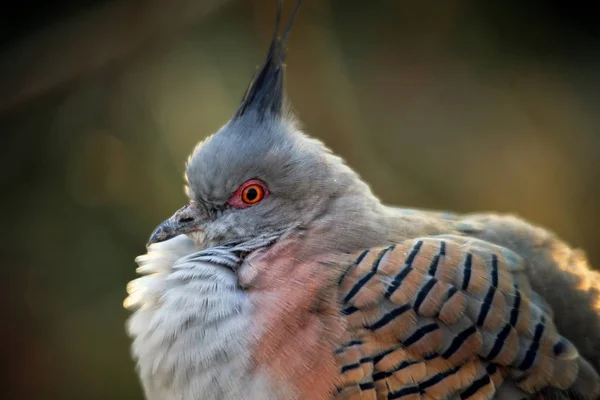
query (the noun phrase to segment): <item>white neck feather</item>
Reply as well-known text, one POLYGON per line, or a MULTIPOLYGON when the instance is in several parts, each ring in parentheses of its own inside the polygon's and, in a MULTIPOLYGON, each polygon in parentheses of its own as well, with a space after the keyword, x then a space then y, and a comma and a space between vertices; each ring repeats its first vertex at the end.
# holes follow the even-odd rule
POLYGON ((267 399, 284 398, 275 393, 266 376, 259 371, 253 370, 251 364, 251 306, 246 293, 238 289, 236 277, 230 269, 203 262, 192 261, 185 257, 198 251, 191 240, 183 235, 171 240, 153 245, 147 254, 136 258, 139 265, 138 272, 144 276, 129 283, 128 288, 129 295, 124 303, 125 308, 135 311, 127 323, 127 332, 133 340, 132 351, 147 400, 246 399, 267 399))

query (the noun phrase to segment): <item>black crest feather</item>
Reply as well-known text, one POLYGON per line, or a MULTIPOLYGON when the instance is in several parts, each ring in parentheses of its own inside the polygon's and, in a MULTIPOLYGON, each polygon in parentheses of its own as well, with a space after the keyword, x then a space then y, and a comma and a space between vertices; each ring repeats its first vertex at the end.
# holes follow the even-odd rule
POLYGON ((233 118, 237 118, 243 115, 249 111, 256 111, 259 116, 263 117, 269 114, 276 115, 281 115, 283 106, 284 95, 283 91, 284 65, 286 50, 286 45, 292 25, 300 7, 302 0, 298 0, 284 31, 281 37, 278 36, 280 26, 283 4, 283 0, 279 0, 276 17, 275 30, 273 38, 265 61, 254 78, 251 82, 233 118))

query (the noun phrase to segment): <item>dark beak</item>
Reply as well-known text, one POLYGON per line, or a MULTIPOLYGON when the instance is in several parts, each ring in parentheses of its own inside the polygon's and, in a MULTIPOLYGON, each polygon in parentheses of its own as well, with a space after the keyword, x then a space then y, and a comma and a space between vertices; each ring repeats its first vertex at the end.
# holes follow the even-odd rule
POLYGON ((207 218, 206 214, 198 206, 196 202, 191 202, 177 211, 176 211, 174 215, 159 225, 157 227, 151 235, 147 245, 148 246, 154 243, 165 241, 179 235, 202 230, 207 218))

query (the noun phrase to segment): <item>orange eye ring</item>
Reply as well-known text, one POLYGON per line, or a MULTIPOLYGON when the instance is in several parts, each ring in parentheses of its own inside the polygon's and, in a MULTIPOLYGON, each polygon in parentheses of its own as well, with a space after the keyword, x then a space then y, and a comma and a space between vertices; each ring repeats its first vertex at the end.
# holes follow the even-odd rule
POLYGON ((251 184, 247 186, 242 190, 241 194, 241 198, 242 202, 248 205, 256 204, 263 199, 265 195, 265 191, 263 187, 259 184, 251 184))

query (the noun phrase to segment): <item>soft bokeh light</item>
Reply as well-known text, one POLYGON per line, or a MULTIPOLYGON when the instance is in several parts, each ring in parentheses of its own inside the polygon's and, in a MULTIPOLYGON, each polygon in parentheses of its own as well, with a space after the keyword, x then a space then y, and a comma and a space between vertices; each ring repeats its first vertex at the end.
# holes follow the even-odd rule
MULTIPOLYGON (((6 286, 2 293, 7 317, 0 331, 3 357, 11 384, 3 387, 3 399, 142 399, 123 326, 128 313, 122 308, 126 283, 135 277, 134 257, 141 253, 152 229, 186 201, 183 191, 184 162, 196 143, 218 129, 232 115, 248 83, 265 54, 273 25, 275 1, 153 1, 146 2, 87 1, 83 10, 67 4, 38 24, 5 38, 0 56, 0 106, 2 211, 3 231, 1 249, 6 286)), ((286 81, 289 97, 307 132, 323 140, 354 167, 384 201, 398 205, 460 211, 492 211, 516 213, 556 232, 568 242, 583 249, 600 266, 600 112, 600 35, 596 24, 585 19, 585 12, 559 1, 491 2, 456 0, 446 2, 305 0, 291 36, 286 81)))

